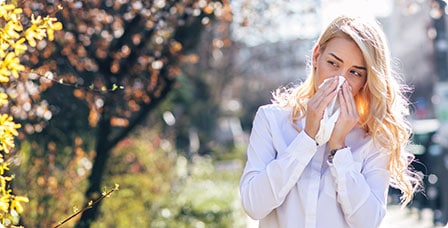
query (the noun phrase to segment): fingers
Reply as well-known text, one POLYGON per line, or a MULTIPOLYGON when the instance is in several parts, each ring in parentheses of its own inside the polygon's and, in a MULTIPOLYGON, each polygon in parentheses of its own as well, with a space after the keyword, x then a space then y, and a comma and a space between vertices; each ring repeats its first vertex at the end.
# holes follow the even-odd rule
POLYGON ((316 93, 313 97, 313 99, 314 103, 318 105, 323 110, 334 97, 337 93, 336 94, 336 90, 338 83, 338 78, 336 77, 332 77, 334 78, 330 78, 322 83, 319 87, 319 88, 316 92, 316 93))
POLYGON ((341 115, 346 118, 352 119, 353 121, 355 120, 357 121, 359 117, 356 106, 351 89, 348 83, 346 81, 339 92, 339 99, 341 111, 341 115))
POLYGON ((349 84, 346 81, 338 93, 338 100, 340 104, 340 113, 331 137, 329 143, 332 144, 338 145, 345 142, 346 137, 351 130, 357 123, 359 119, 359 115, 356 106, 349 84))
POLYGON ((334 77, 324 80, 324 81, 319 87, 316 93, 316 95, 321 95, 326 96, 330 94, 331 92, 335 90, 338 84, 338 77, 334 77))
POLYGON ((327 80, 322 83, 312 98, 308 101, 307 106, 306 122, 305 127, 305 131, 310 137, 314 138, 319 128, 321 119, 323 118, 324 111, 327 106, 331 101, 337 94, 336 88, 338 84, 338 80, 334 77, 327 80))

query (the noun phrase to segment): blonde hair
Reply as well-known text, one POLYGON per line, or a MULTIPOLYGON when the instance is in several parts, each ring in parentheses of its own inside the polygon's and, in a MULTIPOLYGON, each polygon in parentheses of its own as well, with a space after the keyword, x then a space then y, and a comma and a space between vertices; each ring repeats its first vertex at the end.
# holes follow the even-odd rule
MULTIPOLYGON (((319 51, 323 52, 328 42, 335 37, 343 37, 353 40, 361 50, 367 67, 367 79, 366 83, 359 93, 355 96, 355 100, 360 118, 359 123, 373 139, 390 152, 390 159, 387 167, 391 174, 391 186, 402 191, 402 206, 408 205, 414 194, 421 186, 421 177, 414 172, 411 166, 414 156, 405 149, 410 142, 411 128, 406 118, 409 113, 408 107, 409 103, 404 94, 408 88, 402 83, 398 75, 392 70, 390 53, 384 33, 378 22, 360 17, 341 16, 334 19, 317 40, 315 47, 319 47, 319 51)), ((273 103, 292 109, 291 121, 295 122, 303 118, 306 112, 306 101, 315 94, 315 69, 311 67, 310 73, 307 79, 297 87, 279 89, 273 93, 273 103)))

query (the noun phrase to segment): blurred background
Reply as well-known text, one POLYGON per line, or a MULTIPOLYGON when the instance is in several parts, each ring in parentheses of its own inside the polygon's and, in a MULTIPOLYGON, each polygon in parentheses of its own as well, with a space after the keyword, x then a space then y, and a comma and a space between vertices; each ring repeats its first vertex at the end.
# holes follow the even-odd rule
POLYGON ((419 160, 414 164, 424 177, 425 191, 418 194, 410 206, 400 211, 396 190, 390 189, 389 212, 382 227, 434 227, 446 224, 448 217, 448 136, 444 125, 448 117, 448 39, 446 29, 446 2, 441 0, 378 0, 374 1, 322 0, 201 0, 181 1, 159 0, 144 1, 136 0, 95 0, 77 1, 38 0, 15 2, 24 9, 24 14, 55 15, 65 27, 56 33, 54 42, 41 41, 22 58, 29 71, 4 87, 14 100, 7 109, 22 125, 10 172, 16 175, 13 184, 14 192, 29 198, 19 222, 26 227, 52 227, 118 183, 120 189, 63 226, 70 227, 248 227, 256 225, 242 212, 238 189, 239 179, 246 159, 245 152, 254 114, 259 106, 270 102, 271 92, 277 88, 298 83, 305 78, 312 45, 327 22, 340 12, 349 11, 371 15, 383 24, 394 58, 394 67, 414 91, 407 93, 412 104, 410 118, 415 132, 411 149, 419 160))

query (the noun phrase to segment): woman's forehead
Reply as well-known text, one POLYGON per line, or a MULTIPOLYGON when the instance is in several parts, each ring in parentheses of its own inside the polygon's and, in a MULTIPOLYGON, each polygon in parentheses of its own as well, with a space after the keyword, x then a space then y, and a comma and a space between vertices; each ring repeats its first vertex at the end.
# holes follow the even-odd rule
POLYGON ((332 39, 326 44, 325 49, 323 53, 326 56, 332 56, 342 61, 346 61, 350 60, 352 62, 356 62, 356 65, 365 65, 364 57, 362 53, 360 48, 358 46, 353 40, 346 38, 338 37, 336 37, 332 39))

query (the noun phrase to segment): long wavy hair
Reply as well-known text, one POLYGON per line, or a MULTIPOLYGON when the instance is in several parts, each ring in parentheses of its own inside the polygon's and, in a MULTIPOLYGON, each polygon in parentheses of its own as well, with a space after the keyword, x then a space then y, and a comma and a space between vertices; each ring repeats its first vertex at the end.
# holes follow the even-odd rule
MULTIPOLYGON (((409 102, 405 96, 409 89, 404 83, 400 75, 392 70, 391 56, 383 30, 377 21, 360 17, 340 16, 332 21, 316 42, 315 47, 319 47, 320 52, 324 51, 329 41, 335 37, 342 37, 353 40, 360 49, 366 62, 367 72, 367 81, 361 90, 355 97, 356 106, 360 117, 359 124, 370 136, 390 153, 388 166, 391 176, 390 185, 402 191, 401 201, 403 206, 407 205, 411 200, 415 192, 421 188, 421 178, 412 168, 411 164, 414 158, 413 154, 408 152, 406 148, 410 144, 411 128, 406 118, 409 113, 409 102)), ((273 103, 292 109, 291 121, 294 123, 304 117, 306 112, 306 102, 316 93, 315 78, 315 69, 310 66, 310 72, 306 80, 294 88, 282 88, 273 92, 273 103)))

